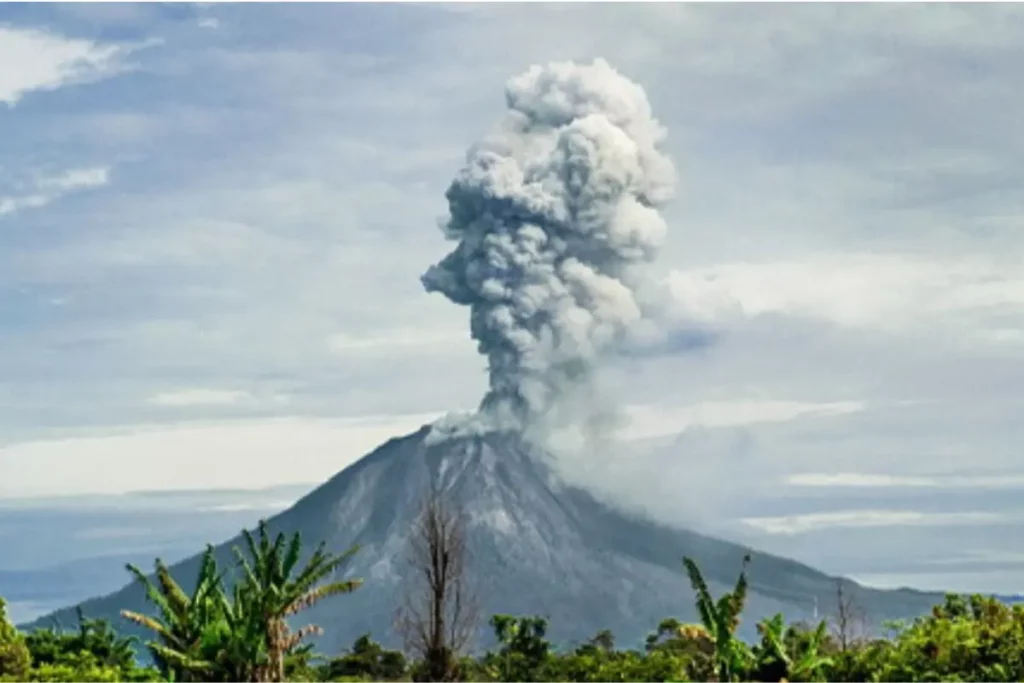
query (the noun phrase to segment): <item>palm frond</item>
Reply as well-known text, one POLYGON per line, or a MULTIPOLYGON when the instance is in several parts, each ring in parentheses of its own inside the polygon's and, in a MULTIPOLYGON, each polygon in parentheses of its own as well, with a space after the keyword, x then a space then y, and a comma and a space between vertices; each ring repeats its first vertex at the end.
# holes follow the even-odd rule
POLYGON ((175 614, 170 605, 157 587, 139 568, 129 562, 125 567, 135 578, 138 583, 145 589, 147 600, 157 607, 164 619, 171 620, 175 618, 175 614))
POLYGON ((692 559, 684 557, 683 563, 694 591, 696 592, 699 600, 707 602, 711 602, 711 596, 707 585, 698 566, 692 559))
POLYGON ((313 589, 300 596, 286 607, 283 613, 285 617, 294 615, 313 606, 322 599, 336 595, 348 594, 359 588, 363 584, 361 579, 353 579, 324 585, 313 589))
POLYGON ((741 571, 734 589, 732 593, 732 603, 730 617, 734 623, 732 627, 733 631, 738 625, 738 619, 744 608, 748 591, 748 580, 746 574, 747 568, 751 560, 751 556, 747 553, 743 559, 741 571))
MULTIPOLYGON (((252 586, 260 586, 261 582, 254 568, 240 550, 236 546, 232 549, 237 561, 237 567, 241 569, 244 575, 245 580, 252 586)), ((251 536, 249 540, 251 544, 251 536)))
POLYGON ((313 635, 322 635, 323 629, 316 625, 310 624, 302 627, 287 637, 284 642, 284 651, 289 652, 296 648, 301 641, 308 636, 313 635))
POLYGON ((321 580, 333 573, 355 555, 360 549, 359 545, 354 545, 344 552, 338 555, 329 554, 326 549, 326 544, 321 543, 318 547, 309 561, 293 583, 300 588, 300 592, 304 592, 321 580))
POLYGON ((683 557, 683 563, 696 596, 696 607, 701 620, 705 628, 716 638, 718 630, 718 613, 707 585, 698 566, 692 559, 683 557))
POLYGON ((190 601, 188 596, 179 584, 175 581, 168 568, 163 562, 158 560, 156 570, 156 577, 162 594, 165 598, 167 603, 174 613, 179 619, 183 618, 189 607, 190 601))
MULTIPOLYGON (((253 558, 254 563, 258 560, 260 554, 252 534, 248 529, 244 529, 242 534, 250 557, 253 558)), ((233 552, 236 557, 241 562, 247 563, 241 551, 237 547, 233 547, 233 552)), ((254 573, 259 569, 258 568, 251 568, 250 573, 254 573)))
POLYGON ((732 610, 734 603, 734 599, 732 593, 725 593, 719 598, 715 604, 715 612, 719 620, 722 627, 732 631, 729 627, 732 619, 732 610))
POLYGON ((156 643, 150 643, 149 646, 153 652, 166 661, 179 667, 197 673, 201 673, 208 672, 214 668, 213 662, 197 659, 175 649, 156 643))
POLYGON ((268 527, 265 519, 261 519, 258 524, 259 546, 259 550, 256 558, 258 561, 258 568, 257 572, 261 577, 266 578, 269 576, 269 568, 267 564, 267 560, 270 556, 270 548, 271 546, 268 527))
POLYGON ((214 552, 214 547, 208 544, 202 557, 198 578, 191 600, 192 604, 204 599, 204 592, 209 589, 210 577, 217 574, 217 564, 214 552))
POLYGON ((273 581, 279 581, 288 575, 283 572, 283 559, 284 545, 286 538, 284 533, 278 533, 269 552, 268 560, 272 573, 273 581))
POLYGON ((159 636, 169 642, 177 642, 177 639, 163 623, 151 617, 128 610, 122 610, 121 613, 122 618, 151 630, 159 636))
POLYGON ((282 575, 287 577, 291 575, 300 558, 302 543, 301 534, 295 533, 292 537, 292 539, 282 565, 282 575))

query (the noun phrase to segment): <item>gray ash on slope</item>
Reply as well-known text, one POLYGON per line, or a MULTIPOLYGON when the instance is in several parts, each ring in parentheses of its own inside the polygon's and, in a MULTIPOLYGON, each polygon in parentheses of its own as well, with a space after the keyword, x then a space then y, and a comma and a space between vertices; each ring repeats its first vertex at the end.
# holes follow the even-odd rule
MULTIPOLYGON (((731 588, 745 552, 752 552, 751 593, 743 624, 744 635, 752 638, 754 622, 782 610, 791 619, 810 618, 816 598, 823 613, 834 600, 834 579, 799 563, 684 530, 667 527, 623 512, 582 490, 562 484, 547 465, 546 455, 511 433, 498 433, 433 442, 427 426, 415 433, 389 441, 304 497, 291 508, 268 520, 271 531, 301 532, 309 548, 322 541, 338 553, 357 543, 362 547, 345 571, 366 581, 354 594, 325 601, 302 617, 325 628, 316 648, 323 653, 338 653, 366 631, 386 644, 399 644, 392 627, 404 565, 403 552, 421 498, 434 482, 440 483, 465 513, 468 522, 472 572, 480 591, 484 621, 493 613, 534 614, 550 617, 553 641, 563 644, 582 641, 604 627, 612 629, 623 645, 635 645, 666 616, 696 621, 692 593, 680 562, 683 555, 693 557, 704 570, 714 593, 731 588)), ((928 610, 941 596, 906 590, 890 591, 871 590, 850 583, 848 588, 877 625, 884 619, 913 617, 928 610)), ((127 632, 132 632, 118 615, 121 608, 153 613, 136 584, 82 604, 86 616, 107 618, 127 632)), ((175 577, 187 587, 195 581, 199 555, 171 567, 175 577)), ((27 627, 50 626, 55 615, 62 624, 75 624, 73 607, 40 619, 27 627)), ((219 561, 230 566, 237 537, 217 547, 219 561)))

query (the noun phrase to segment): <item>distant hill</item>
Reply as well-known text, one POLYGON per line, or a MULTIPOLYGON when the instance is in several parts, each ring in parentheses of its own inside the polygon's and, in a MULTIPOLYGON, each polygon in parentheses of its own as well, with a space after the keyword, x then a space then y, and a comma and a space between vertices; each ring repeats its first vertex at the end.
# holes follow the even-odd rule
MULTIPOLYGON (((753 554, 749 572, 751 592, 741 632, 752 638, 756 621, 782 610, 791 620, 812 618, 815 607, 823 617, 835 600, 835 578, 792 560, 766 554, 684 529, 673 528, 622 512, 585 491, 557 481, 542 454, 512 434, 497 433, 428 445, 426 426, 415 433, 389 441, 298 501, 295 505, 267 521, 272 531, 300 531, 310 547, 323 540, 338 553, 357 543, 363 547, 346 571, 366 581, 355 594, 323 602, 303 617, 326 628, 318 649, 336 653, 366 631, 387 644, 397 644, 392 625, 402 553, 419 500, 432 482, 442 481, 468 516, 472 562, 485 613, 541 614, 551 619, 551 637, 558 643, 580 642, 602 628, 612 628, 621 643, 638 643, 665 616, 696 620, 692 594, 681 565, 684 554, 698 561, 715 593, 731 588, 746 552, 753 554)), ((847 581, 846 588, 876 626, 885 620, 918 616, 942 599, 942 595, 911 590, 874 590, 847 581)), ((128 585, 115 593, 81 603, 87 616, 109 618, 123 627, 120 609, 150 611, 138 586, 128 585)), ((172 571, 185 585, 193 582, 198 566, 198 554, 173 566, 172 571)), ((50 624, 53 616, 73 624, 73 607, 28 623, 25 628, 50 624)), ((237 537, 217 547, 219 560, 229 564, 237 537)))

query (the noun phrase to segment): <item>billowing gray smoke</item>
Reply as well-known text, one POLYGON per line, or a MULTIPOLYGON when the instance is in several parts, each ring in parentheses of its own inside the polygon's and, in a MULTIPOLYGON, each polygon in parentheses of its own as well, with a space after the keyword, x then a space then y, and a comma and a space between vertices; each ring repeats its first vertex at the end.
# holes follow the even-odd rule
POLYGON ((599 59, 590 65, 559 63, 533 67, 506 83, 507 113, 496 133, 470 150, 466 163, 447 191, 450 217, 444 227, 447 238, 459 242, 453 251, 421 278, 426 290, 443 294, 455 303, 471 307, 471 334, 488 360, 490 385, 480 410, 490 423, 510 428, 527 426, 587 383, 599 358, 615 346, 642 316, 630 267, 653 259, 666 233, 666 223, 656 209, 671 197, 675 176, 671 161, 656 148, 665 133, 652 116, 644 90, 599 59))

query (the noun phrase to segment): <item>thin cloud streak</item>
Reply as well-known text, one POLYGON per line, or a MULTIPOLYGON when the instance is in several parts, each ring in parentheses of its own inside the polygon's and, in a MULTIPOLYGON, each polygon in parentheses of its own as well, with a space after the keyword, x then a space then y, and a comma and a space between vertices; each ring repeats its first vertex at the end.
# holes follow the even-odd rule
POLYGON ((199 389, 188 389, 157 394, 149 399, 149 403, 156 405, 173 407, 194 406, 200 406, 233 405, 252 396, 246 392, 231 390, 199 389))
POLYGON ((1012 474, 987 476, 967 475, 908 476, 882 474, 842 473, 803 473, 791 475, 785 479, 785 484, 796 487, 855 488, 926 488, 949 489, 1017 489, 1024 488, 1024 476, 1012 474))
POLYGON ((107 185, 110 181, 110 167, 88 167, 68 170, 56 175, 37 177, 25 193, 12 195, 0 195, 0 220, 22 210, 41 208, 72 192, 94 189, 107 185))
POLYGON ((786 516, 751 517, 740 520, 744 525, 769 534, 795 535, 833 529, 856 529, 913 526, 938 526, 987 525, 1020 521, 1007 515, 993 512, 972 512, 928 513, 898 510, 849 510, 786 516))

